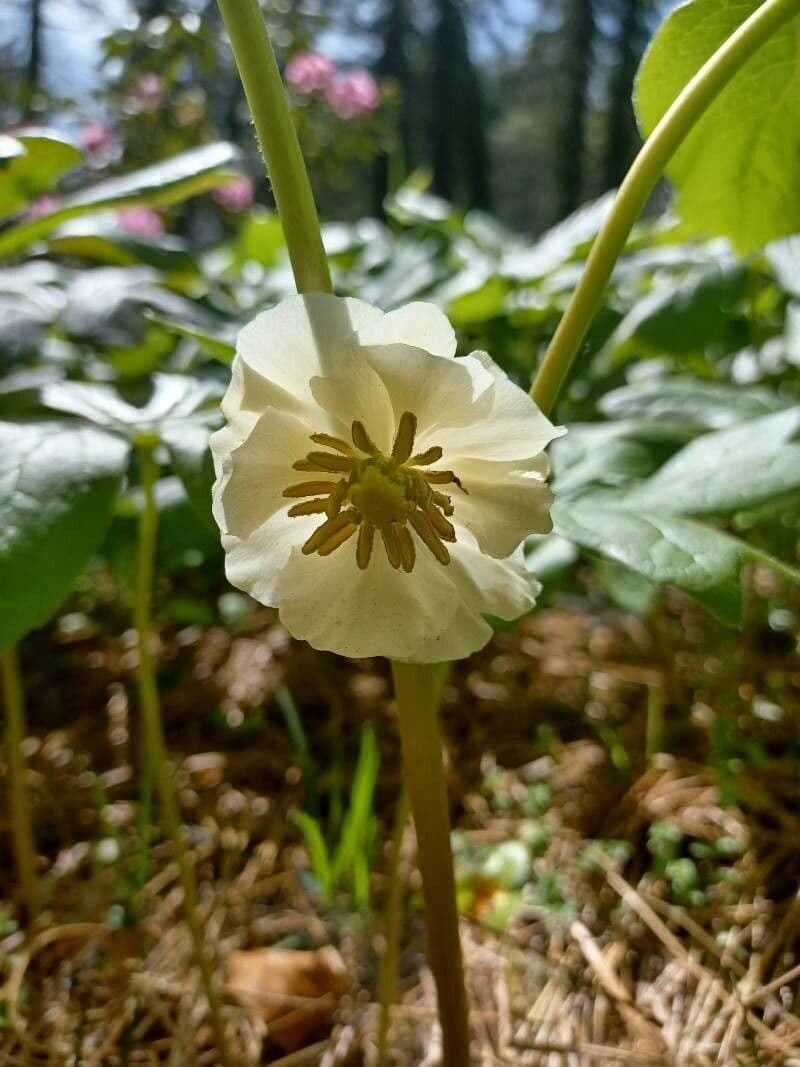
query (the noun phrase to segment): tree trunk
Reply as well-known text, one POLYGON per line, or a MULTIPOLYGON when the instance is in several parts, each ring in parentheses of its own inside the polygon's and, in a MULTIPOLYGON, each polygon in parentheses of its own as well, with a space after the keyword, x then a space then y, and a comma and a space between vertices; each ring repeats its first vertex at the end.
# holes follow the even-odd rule
POLYGON ((608 91, 608 112, 604 177, 607 188, 615 187, 620 183, 631 162, 639 143, 639 137, 632 102, 632 95, 635 76, 646 43, 646 30, 642 0, 620 0, 619 27, 616 43, 614 66, 610 75, 608 91))
POLYGON ((557 169, 559 184, 558 208, 560 218, 568 215, 580 205, 583 195, 585 160, 586 123, 589 106, 589 91, 596 31, 593 0, 570 0, 566 11, 563 33, 563 65, 567 83, 564 101, 565 111, 561 133, 557 169))

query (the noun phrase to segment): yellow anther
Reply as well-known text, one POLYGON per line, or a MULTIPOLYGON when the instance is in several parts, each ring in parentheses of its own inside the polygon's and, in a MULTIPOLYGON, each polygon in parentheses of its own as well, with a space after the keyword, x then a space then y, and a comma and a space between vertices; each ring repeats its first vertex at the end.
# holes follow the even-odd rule
POLYGON ((317 552, 324 555, 330 553, 355 531, 357 524, 354 520, 354 515, 350 512, 341 512, 333 518, 326 521, 311 535, 302 547, 302 552, 307 555, 317 552), (351 531, 344 538, 340 538, 340 534, 347 530, 351 531))
POLYGON ((334 451, 312 451, 293 465, 295 470, 314 471, 340 476, 338 481, 311 480, 290 486, 283 491, 283 497, 311 498, 289 507, 289 516, 324 515, 326 520, 315 530, 302 547, 303 554, 330 555, 358 531, 355 555, 358 569, 367 570, 372 557, 376 531, 380 532, 389 563, 396 570, 411 574, 416 563, 417 551, 412 529, 438 561, 446 566, 451 560, 445 542, 456 542, 456 529, 448 519, 455 511, 451 498, 432 486, 452 484, 464 489, 452 470, 419 470, 443 458, 443 450, 437 445, 411 457, 417 429, 417 416, 407 411, 400 417, 390 456, 383 455, 360 420, 353 421, 351 429, 353 444, 363 458, 344 440, 325 433, 311 434, 311 440, 334 451))
POLYGON ((337 483, 332 481, 308 481, 286 487, 281 496, 290 498, 297 497, 316 496, 322 494, 329 494, 335 487, 337 483))
POLYGON ((374 540, 375 528, 371 523, 362 522, 359 528, 359 533, 356 552, 356 559, 358 567, 362 570, 366 570, 370 562, 374 540))
POLYGON ((310 435, 310 439, 315 443, 335 450, 349 457, 354 457, 355 453, 351 445, 347 442, 341 439, 325 433, 315 433, 310 435))
POLYGON ((406 411, 401 416, 393 445, 391 456, 395 463, 399 465, 404 465, 412 453, 417 427, 417 419, 413 413, 406 411))
POLYGON ((352 423, 351 431, 353 442, 359 450, 374 457, 378 457, 382 454, 370 437, 361 421, 357 420, 352 423))

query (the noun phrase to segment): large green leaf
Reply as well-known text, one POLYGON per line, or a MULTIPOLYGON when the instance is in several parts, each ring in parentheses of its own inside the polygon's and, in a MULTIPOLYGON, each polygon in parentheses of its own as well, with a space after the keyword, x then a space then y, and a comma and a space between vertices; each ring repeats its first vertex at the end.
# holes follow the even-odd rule
POLYGON ((183 483, 190 503, 195 511, 212 530, 217 530, 211 511, 211 490, 214 480, 214 469, 208 441, 211 430, 223 420, 220 412, 212 421, 208 416, 178 419, 165 422, 161 428, 162 439, 169 452, 172 468, 183 483))
POLYGON ((764 388, 734 386, 721 383, 703 382, 693 378, 656 378, 623 387, 605 395, 600 402, 600 410, 613 419, 638 419, 676 423, 708 429, 718 429, 777 410, 786 406, 775 394, 764 388))
POLYGON ((31 629, 46 622, 69 591, 71 585, 101 541, 111 517, 113 505, 127 464, 128 447, 122 439, 96 428, 54 421, 21 422, 0 422, 0 648, 11 646, 31 629))
MULTIPOLYGON (((760 48, 715 100, 668 165, 667 172, 677 190, 677 207, 682 218, 692 232, 726 236, 743 252, 762 247, 771 240, 800 231, 800 49, 800 19, 794 18, 760 48)), ((722 43, 760 6, 760 0, 688 0, 669 15, 645 55, 637 80, 635 100, 642 132, 648 136, 679 93, 722 43)))
POLYGON ((235 146, 220 142, 189 151, 165 161, 121 177, 103 181, 64 200, 59 208, 41 217, 23 222, 0 235, 0 256, 10 256, 35 240, 45 237, 69 219, 107 209, 142 203, 160 206, 176 203, 221 185, 232 177, 239 154, 235 146))
POLYGON ((13 138, 4 137, 0 146, 0 220, 28 206, 36 197, 51 190, 62 175, 73 169, 83 161, 83 154, 79 149, 52 131, 32 129, 13 138))
POLYGON ((656 284, 652 290, 635 302, 610 338, 603 355, 605 359, 613 362, 644 345, 660 354, 668 353, 678 355, 702 351, 711 344, 728 350, 746 342, 746 335, 738 338, 734 331, 736 324, 732 311, 746 294, 748 278, 744 265, 729 257, 721 262, 691 270, 686 277, 666 283, 656 284))
MULTIPOLYGON (((165 425, 196 415, 213 400, 219 400, 223 390, 221 383, 213 379, 202 379, 189 376, 157 373, 152 377, 152 389, 141 405, 129 403, 113 388, 103 384, 63 381, 47 385, 42 391, 42 400, 46 407, 76 416, 102 427, 108 427, 133 438, 143 433, 159 435, 165 425)), ((217 417, 215 408, 207 414, 212 419, 217 417)))
POLYGON ((597 493, 581 497, 558 500, 552 509, 556 532, 591 552, 622 565, 656 585, 672 584, 692 595, 723 621, 737 625, 741 619, 740 569, 747 552, 746 546, 736 539, 692 520, 670 515, 627 509, 618 493, 597 493))
POLYGON ((687 445, 652 476, 627 495, 629 504, 646 510, 652 508, 684 515, 728 514, 758 505, 772 498, 800 488, 800 443, 797 438, 800 427, 800 407, 795 407, 723 430, 700 436, 687 445))

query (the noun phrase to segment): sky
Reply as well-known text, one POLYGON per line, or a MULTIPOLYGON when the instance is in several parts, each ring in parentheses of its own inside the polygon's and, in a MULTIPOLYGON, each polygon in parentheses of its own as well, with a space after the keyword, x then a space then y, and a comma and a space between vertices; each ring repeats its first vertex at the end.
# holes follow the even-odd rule
MULTIPOLYGON (((112 28, 121 26, 132 17, 133 7, 129 0, 44 0, 44 54, 46 87, 58 95, 85 98, 101 87, 102 83, 98 67, 101 55, 101 40, 112 28)), ((524 27, 534 16, 538 0, 505 0, 497 7, 502 9, 502 18, 475 25, 472 45, 479 60, 490 58, 497 50, 497 36, 501 36, 505 50, 512 50, 524 41, 524 27)), ((12 42, 20 55, 26 48, 28 12, 28 0, 0 0, 0 49, 12 42)), ((335 31, 329 31, 320 36, 319 47, 341 62, 366 62, 370 58, 366 49, 354 54, 352 37, 335 31)))

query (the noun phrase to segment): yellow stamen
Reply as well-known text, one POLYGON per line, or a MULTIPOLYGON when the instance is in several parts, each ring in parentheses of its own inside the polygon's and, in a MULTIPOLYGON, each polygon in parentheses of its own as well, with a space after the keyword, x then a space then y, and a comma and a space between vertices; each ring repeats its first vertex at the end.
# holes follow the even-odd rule
POLYGON ((398 537, 398 524, 390 523, 381 527, 381 533, 387 556, 392 567, 396 569, 400 569, 402 560, 399 540, 398 537))
POLYGON ((351 432, 353 441, 358 449, 374 457, 378 457, 382 454, 370 437, 361 421, 357 420, 352 423, 351 432))
POLYGON ((356 458, 346 457, 332 453, 320 452, 315 451, 308 454, 302 462, 306 462, 314 465, 317 470, 335 473, 345 472, 349 472, 357 465, 358 461, 356 458))
POLYGON ((416 558, 416 552, 414 542, 411 534, 406 526, 396 526, 403 570, 407 573, 412 573, 416 558))
POLYGON ((442 447, 433 446, 412 456, 418 418, 408 410, 400 417, 390 454, 382 453, 359 419, 351 425, 353 447, 342 439, 323 432, 310 435, 313 442, 333 451, 312 451, 292 465, 295 470, 320 472, 338 477, 338 480, 311 480, 290 486, 283 491, 283 497, 309 498, 289 508, 289 516, 325 515, 325 519, 301 547, 304 554, 328 556, 358 532, 355 555, 358 568, 366 571, 372 558, 376 532, 380 532, 389 563, 396 570, 411 574, 416 563, 417 549, 412 529, 440 563, 447 566, 451 556, 444 542, 456 543, 456 529, 448 519, 456 510, 450 496, 433 486, 454 484, 466 492, 454 471, 419 469, 443 459, 442 447))
POLYGON ((443 455, 443 449, 439 446, 432 446, 423 452, 411 457, 407 462, 407 466, 425 466, 441 459, 443 455))
POLYGON ((337 483, 330 481, 308 481, 286 487, 281 496, 290 498, 297 497, 316 496, 322 494, 329 494, 335 487, 337 483))
POLYGON ((456 484, 459 488, 463 488, 460 480, 453 471, 448 470, 444 471, 421 471, 420 474, 425 480, 431 484, 445 484, 452 483, 456 484))
POLYGON ((416 434, 417 420, 413 413, 406 411, 401 416, 394 441, 391 455, 394 462, 400 465, 405 464, 411 454, 416 434))
POLYGON ((455 509, 449 496, 439 492, 432 492, 432 499, 434 504, 441 509, 446 516, 450 516, 454 514, 455 509))
POLYGON ((347 442, 341 439, 325 433, 315 433, 310 435, 310 439, 315 443, 335 450, 351 458, 355 456, 352 446, 347 442))
POLYGON ((425 516, 438 536, 444 541, 455 542, 456 538, 455 530, 452 525, 435 507, 431 507, 424 509, 425 516))
POLYGON ((374 540, 375 530, 375 526, 370 523, 362 522, 359 528, 359 533, 356 552, 356 559, 358 567, 362 570, 366 570, 370 562, 374 540))
POLYGON ((450 562, 450 554, 431 526, 425 515, 420 510, 410 513, 409 521, 423 542, 429 549, 438 561, 445 565, 450 562))
POLYGON ((290 507, 287 515, 293 517, 316 514, 325 514, 328 506, 328 498, 320 498, 301 502, 290 507))
POLYGON ((348 483, 343 478, 334 488, 327 502, 325 510, 328 517, 333 518, 339 513, 347 497, 348 487, 348 483))
POLYGON ((333 518, 328 520, 315 530, 302 547, 302 553, 308 555, 318 552, 326 554, 323 550, 330 543, 335 542, 328 552, 332 551, 342 543, 341 539, 337 540, 339 534, 351 528, 350 533, 355 531, 357 524, 354 520, 354 514, 348 511, 340 513, 333 518))
POLYGON ((340 530, 332 534, 325 543, 318 548, 318 554, 323 557, 330 555, 356 532, 358 526, 355 522, 351 522, 340 530))

